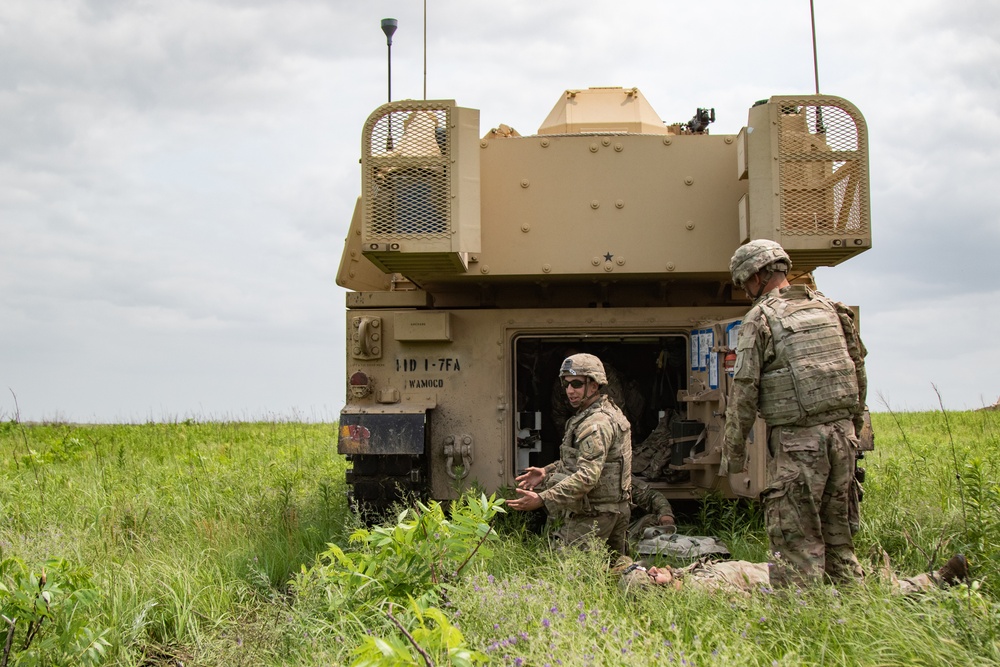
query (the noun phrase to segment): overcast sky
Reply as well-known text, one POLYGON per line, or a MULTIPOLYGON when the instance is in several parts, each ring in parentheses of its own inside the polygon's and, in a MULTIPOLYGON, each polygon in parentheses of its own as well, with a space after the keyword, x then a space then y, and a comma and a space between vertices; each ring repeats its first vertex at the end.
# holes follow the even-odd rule
MULTIPOLYGON (((386 46, 378 22, 389 15, 400 20, 393 47, 393 98, 423 98, 423 3, 418 0, 137 0, 3 0, 0 14, 0 418, 25 420, 128 421, 199 419, 336 419, 344 398, 344 292, 333 281, 360 183, 358 160, 362 123, 386 98, 386 46)), ((1000 3, 990 0, 815 0, 821 91, 849 98, 865 113, 870 133, 874 249, 834 269, 820 269, 816 279, 825 294, 861 307, 873 410, 936 409, 935 384, 947 409, 971 409, 996 402, 1000 393, 1000 288, 996 279, 1000 243, 1000 3)), ((481 109, 481 132, 502 123, 533 134, 565 88, 614 85, 639 87, 665 121, 687 121, 697 107, 716 107, 715 134, 738 132, 753 101, 777 94, 814 91, 808 0, 677 2, 669 0, 505 0, 428 0, 427 96, 481 109)))

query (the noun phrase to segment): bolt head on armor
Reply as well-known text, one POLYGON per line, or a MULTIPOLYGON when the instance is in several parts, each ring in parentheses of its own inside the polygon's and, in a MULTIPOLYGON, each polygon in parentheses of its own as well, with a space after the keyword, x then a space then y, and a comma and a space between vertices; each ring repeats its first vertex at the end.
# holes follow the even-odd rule
POLYGON ((560 369, 560 377, 568 376, 589 377, 596 381, 599 386, 605 386, 608 382, 603 364, 599 358, 590 354, 580 353, 566 358, 562 363, 560 369))
POLYGON ((757 239, 738 247, 730 261, 730 270, 735 287, 742 288, 746 281, 766 267, 773 266, 774 270, 786 272, 791 269, 792 265, 790 258, 784 249, 777 242, 766 239, 757 239))

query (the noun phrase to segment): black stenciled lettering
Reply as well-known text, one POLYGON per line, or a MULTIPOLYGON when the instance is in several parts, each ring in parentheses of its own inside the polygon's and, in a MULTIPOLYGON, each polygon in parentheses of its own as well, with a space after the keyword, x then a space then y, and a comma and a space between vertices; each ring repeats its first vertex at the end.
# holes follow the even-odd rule
POLYGON ((428 379, 412 380, 412 379, 408 381, 408 388, 413 389, 436 388, 443 388, 443 379, 428 379))

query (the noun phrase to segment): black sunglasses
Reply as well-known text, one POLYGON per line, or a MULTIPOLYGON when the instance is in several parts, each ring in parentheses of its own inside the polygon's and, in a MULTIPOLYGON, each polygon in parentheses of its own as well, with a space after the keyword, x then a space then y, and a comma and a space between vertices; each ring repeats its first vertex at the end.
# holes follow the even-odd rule
POLYGON ((568 380, 564 378, 561 378, 561 383, 563 388, 570 386, 575 389, 583 388, 587 381, 579 379, 568 380))

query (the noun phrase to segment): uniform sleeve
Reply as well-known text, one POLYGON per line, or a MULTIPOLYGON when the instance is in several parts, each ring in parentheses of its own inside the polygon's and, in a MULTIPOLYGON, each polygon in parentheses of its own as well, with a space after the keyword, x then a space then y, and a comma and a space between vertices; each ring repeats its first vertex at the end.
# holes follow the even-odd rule
POLYGON ((674 516, 671 505, 664 495, 651 487, 645 482, 633 476, 632 479, 632 503, 649 514, 659 517, 664 516, 674 516))
POLYGON ((757 417, 760 378, 766 344, 766 338, 770 331, 762 320, 763 314, 757 309, 751 311, 739 329, 737 341, 737 358, 735 364, 733 382, 730 391, 726 413, 724 456, 727 462, 728 472, 734 473, 743 470, 746 456, 746 440, 757 417))
POLYGON ((865 366, 865 358, 867 351, 861 339, 854 321, 854 312, 844 304, 837 302, 835 305, 840 319, 842 328, 847 344, 848 352, 854 364, 859 392, 859 408, 854 418, 854 423, 857 433, 860 433, 863 423, 863 414, 866 407, 867 385, 867 378, 865 366))
POLYGON ((574 503, 581 499, 598 484, 604 465, 609 447, 613 440, 613 426, 609 420, 603 419, 598 413, 582 422, 577 427, 574 436, 575 445, 579 453, 576 470, 554 485, 539 494, 547 507, 552 506, 556 508, 574 503))

